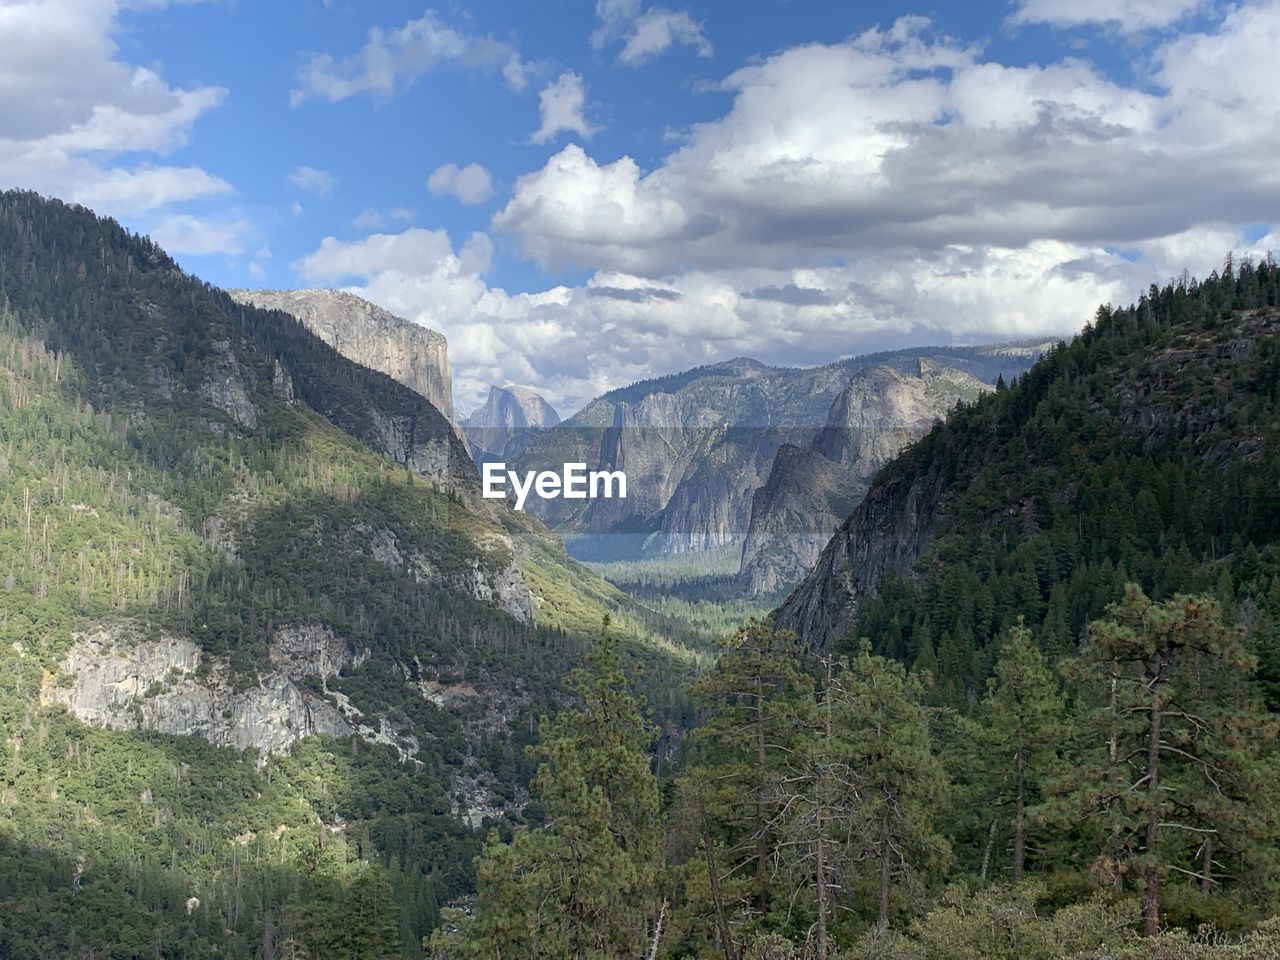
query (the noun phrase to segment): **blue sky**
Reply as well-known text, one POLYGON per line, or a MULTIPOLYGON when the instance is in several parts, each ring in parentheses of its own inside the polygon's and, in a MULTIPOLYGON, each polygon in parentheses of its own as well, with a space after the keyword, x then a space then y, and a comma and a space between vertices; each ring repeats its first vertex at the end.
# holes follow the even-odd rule
POLYGON ((1063 335, 1078 329, 1101 300, 1128 300, 1155 279, 1212 269, 1229 250, 1263 256, 1280 218, 1280 107, 1271 60, 1280 37, 1280 2, 1211 3, 1192 0, 1016 0, 1012 3, 822 3, 811 0, 409 3, 330 0, 0 0, 0 186, 25 186, 88 204, 158 238, 189 270, 226 287, 345 286, 450 337, 459 409, 470 410, 490 382, 532 385, 567 412, 600 391, 634 379, 746 353, 776 363, 808 364, 893 345, 1063 335))

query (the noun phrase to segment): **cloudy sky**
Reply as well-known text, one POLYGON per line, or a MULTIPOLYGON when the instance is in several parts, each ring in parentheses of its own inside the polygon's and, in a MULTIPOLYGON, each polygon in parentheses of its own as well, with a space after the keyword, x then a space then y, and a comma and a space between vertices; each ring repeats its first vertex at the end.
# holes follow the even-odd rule
POLYGON ((808 0, 564 0, 415 3, 390 0, 0 0, 0 186, 22 186, 83 203, 154 236, 191 271, 227 287, 344 286, 449 337, 459 409, 475 407, 490 382, 533 385, 566 413, 609 386, 744 354, 774 363, 813 364, 882 347, 1071 334, 1102 301, 1127 302, 1153 281, 1214 269, 1228 252, 1266 254, 1280 225, 1280 0, 1045 0, 855 3, 808 0))

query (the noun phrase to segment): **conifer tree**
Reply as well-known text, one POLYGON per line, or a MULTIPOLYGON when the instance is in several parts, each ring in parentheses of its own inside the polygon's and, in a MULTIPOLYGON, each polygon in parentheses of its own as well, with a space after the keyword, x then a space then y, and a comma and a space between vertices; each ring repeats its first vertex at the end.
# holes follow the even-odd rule
POLYGON ((501 957, 505 960, 607 960, 644 956, 660 929, 666 907, 661 894, 664 834, 659 816, 659 794, 647 752, 653 738, 622 673, 616 642, 609 636, 607 619, 599 641, 588 657, 588 665, 572 673, 568 682, 581 703, 542 725, 540 745, 535 749, 542 762, 532 787, 547 811, 545 825, 520 830, 509 845, 492 834, 477 864, 477 900, 473 916, 446 910, 443 931, 433 939, 433 945, 452 960, 501 957))
POLYGON ((767 912, 769 905, 769 863, 773 846, 777 782, 802 730, 802 713, 811 701, 812 679, 802 668, 803 659, 794 634, 774 631, 768 622, 753 619, 743 626, 723 650, 716 666, 690 690, 703 715, 703 724, 695 733, 695 744, 703 751, 703 765, 690 775, 699 782, 688 785, 699 794, 707 812, 727 840, 728 863, 718 865, 726 876, 740 876, 745 870, 752 878, 752 906, 759 915, 767 912))
POLYGON ((901 664, 872 654, 869 642, 864 640, 857 655, 842 673, 845 691, 837 703, 836 722, 848 747, 847 765, 861 776, 860 798, 852 823, 873 866, 877 925, 882 930, 889 926, 894 885, 906 877, 911 870, 944 865, 950 857, 950 846, 934 827, 934 817, 945 800, 950 780, 933 750, 930 728, 931 713, 924 703, 929 679, 920 673, 908 673, 901 664))
POLYGON ((1000 835, 1011 843, 1010 880, 1021 881, 1027 860, 1028 808, 1040 798, 1062 740, 1063 708, 1055 681, 1029 630, 1020 619, 1001 644, 994 676, 989 680, 987 693, 970 717, 961 717, 958 723, 969 799, 982 810, 982 819, 988 826, 980 872, 985 878, 990 864, 992 843, 1000 835))
POLYGON ((1247 692, 1246 679, 1255 662, 1242 643, 1238 632, 1225 626, 1219 604, 1211 598, 1180 595, 1161 603, 1150 600, 1136 584, 1127 584, 1123 600, 1109 606, 1107 618, 1091 624, 1083 664, 1094 691, 1092 748, 1082 764, 1072 795, 1077 806, 1105 823, 1110 849, 1103 852, 1117 883, 1128 873, 1141 878, 1144 929, 1152 936, 1160 927, 1162 887, 1171 875, 1188 877, 1206 889, 1218 882, 1216 860, 1226 842, 1239 847, 1262 839, 1275 828, 1268 818, 1258 821, 1256 808, 1271 789, 1260 754, 1276 737, 1275 726, 1247 692))

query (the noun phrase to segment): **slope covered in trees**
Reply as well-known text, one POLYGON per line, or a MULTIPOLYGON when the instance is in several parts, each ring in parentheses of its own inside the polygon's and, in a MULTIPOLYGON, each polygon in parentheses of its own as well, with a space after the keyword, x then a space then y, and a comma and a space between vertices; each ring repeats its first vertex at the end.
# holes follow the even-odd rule
POLYGON ((1019 618, 1043 630, 1046 649, 1058 656, 1076 650, 1087 624, 1133 580, 1158 599, 1179 591, 1210 592, 1245 620, 1269 690, 1280 681, 1280 322, 1280 268, 1271 262, 1233 264, 1206 280, 1155 288, 1128 309, 1102 308, 1082 336, 1056 348, 1010 386, 957 411, 879 474, 870 493, 838 531, 811 574, 779 610, 778 621, 816 648, 845 644, 854 632, 872 637, 878 653, 936 668, 954 699, 978 692, 993 663, 994 641, 1019 618))
POLYGON ((347 361, 288 317, 247 308, 182 272, 154 244, 88 212, 23 193, 3 193, 0 206, 0 953, 7 956, 414 956, 438 919, 438 905, 472 888, 470 861, 486 824, 508 831, 523 820, 533 765, 522 753, 539 717, 564 699, 563 677, 580 659, 603 612, 613 611, 626 638, 625 657, 656 705, 678 711, 691 657, 647 627, 625 597, 571 560, 537 524, 479 499, 471 460, 444 418, 427 402, 390 379, 347 361), (255 744, 245 752, 175 733, 190 729, 213 741, 255 744))

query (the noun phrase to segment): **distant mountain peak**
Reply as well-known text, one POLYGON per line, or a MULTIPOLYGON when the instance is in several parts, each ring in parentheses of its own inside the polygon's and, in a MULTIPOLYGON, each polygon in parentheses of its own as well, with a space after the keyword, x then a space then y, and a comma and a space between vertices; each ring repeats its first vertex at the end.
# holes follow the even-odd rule
POLYGON ((460 423, 477 460, 502 459, 522 448, 525 436, 528 432, 548 429, 559 425, 561 421, 556 409, 532 388, 508 383, 502 386, 491 385, 485 403, 460 423))

